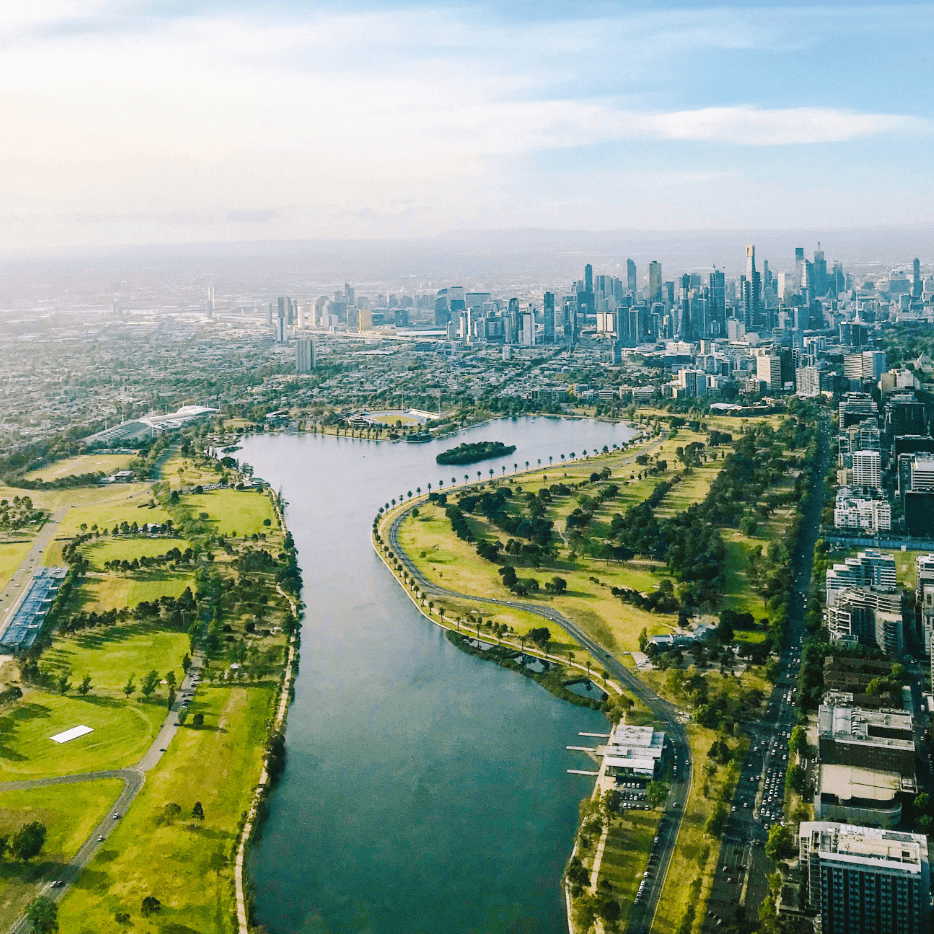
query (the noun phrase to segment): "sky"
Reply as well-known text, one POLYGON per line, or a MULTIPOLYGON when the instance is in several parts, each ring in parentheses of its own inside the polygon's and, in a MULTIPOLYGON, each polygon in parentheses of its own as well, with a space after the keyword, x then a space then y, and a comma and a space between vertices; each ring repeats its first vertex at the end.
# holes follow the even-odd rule
POLYGON ((665 230, 863 227, 930 223, 934 212, 934 5, 853 4, 712 6, 706 3, 514 2, 466 4, 345 0, 310 2, 36 0, 4 6, 0 29, 0 250, 265 239, 420 237, 454 229, 665 230))

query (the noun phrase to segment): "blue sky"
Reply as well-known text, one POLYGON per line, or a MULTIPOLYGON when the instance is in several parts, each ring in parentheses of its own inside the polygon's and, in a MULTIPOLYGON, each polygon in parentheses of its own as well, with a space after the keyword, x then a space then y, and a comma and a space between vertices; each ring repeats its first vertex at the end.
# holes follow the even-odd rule
POLYGON ((454 228, 650 229, 835 227, 927 223, 934 207, 932 5, 746 3, 740 6, 558 2, 444 5, 427 3, 113 2, 106 0, 39 0, 0 19, 0 95, 4 144, 0 151, 0 243, 6 247, 319 237, 419 236, 454 228))

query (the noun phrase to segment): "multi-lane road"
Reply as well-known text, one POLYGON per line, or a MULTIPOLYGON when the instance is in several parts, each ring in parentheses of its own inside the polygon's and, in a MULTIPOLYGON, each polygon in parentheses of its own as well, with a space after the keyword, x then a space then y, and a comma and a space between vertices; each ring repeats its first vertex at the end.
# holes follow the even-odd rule
POLYGON ((691 780, 692 764, 687 736, 679 710, 656 693, 573 622, 558 611, 546 606, 460 593, 440 586, 426 577, 406 552, 399 539, 399 528, 415 504, 393 516, 387 531, 388 544, 393 552, 427 595, 466 600, 520 609, 557 624, 568 632, 601 663, 613 679, 623 686, 641 702, 663 726, 671 743, 672 759, 677 777, 671 787, 658 835, 658 842, 643 894, 632 907, 627 928, 628 934, 646 934, 650 931, 661 897, 681 823, 691 780))

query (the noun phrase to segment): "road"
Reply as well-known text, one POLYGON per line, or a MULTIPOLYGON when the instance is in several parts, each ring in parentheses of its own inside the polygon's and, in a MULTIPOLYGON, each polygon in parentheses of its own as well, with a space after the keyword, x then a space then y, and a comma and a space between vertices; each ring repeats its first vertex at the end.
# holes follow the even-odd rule
POLYGON ((34 572, 40 563, 43 552, 55 535, 68 510, 68 506, 54 514, 42 527, 29 550, 9 582, 0 594, 0 638, 4 633, 16 607, 30 584, 34 572))
POLYGON ((663 726, 670 740, 677 779, 673 782, 659 830, 656 870, 648 877, 643 897, 632 909, 627 929, 628 934, 648 934, 655 916, 680 828, 691 781, 692 765, 686 731, 679 718, 679 709, 659 696, 630 670, 597 643, 575 623, 553 608, 540 605, 460 593, 438 585, 426 577, 404 550, 399 539, 399 527, 416 504, 412 504, 393 517, 387 532, 389 546, 427 595, 478 602, 518 609, 548 620, 563 628, 596 658, 612 677, 638 699, 663 726))
MULTIPOLYGON (((169 712, 152 744, 135 767, 115 770, 101 770, 84 773, 0 783, 0 791, 20 790, 66 784, 73 784, 111 778, 123 780, 124 787, 101 821, 85 841, 75 856, 60 870, 55 879, 44 884, 40 893, 58 902, 104 844, 143 787, 146 773, 158 764, 179 728, 177 717, 184 693, 195 690, 192 683, 201 667, 197 657, 182 682, 178 692, 178 698, 169 712), (52 886, 52 881, 61 883, 52 886)), ((30 927, 23 916, 9 930, 9 934, 26 934, 30 927)))
POLYGON ((734 795, 708 904, 704 933, 714 934, 725 924, 743 920, 754 921, 768 893, 768 877, 775 867, 765 854, 764 845, 770 825, 784 819, 782 809, 788 758, 788 736, 795 723, 796 682, 805 627, 806 600, 810 589, 814 549, 819 531, 829 444, 828 420, 823 416, 817 461, 811 479, 811 501, 803 520, 796 553, 793 557, 795 572, 789 603, 788 624, 779 660, 780 676, 771 693, 765 715, 747 730, 751 741, 734 795))

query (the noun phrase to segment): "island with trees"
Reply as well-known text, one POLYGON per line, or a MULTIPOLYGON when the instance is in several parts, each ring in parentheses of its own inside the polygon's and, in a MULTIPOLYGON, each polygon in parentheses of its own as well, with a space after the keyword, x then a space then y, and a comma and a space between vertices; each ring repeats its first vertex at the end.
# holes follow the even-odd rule
POLYGON ((463 443, 454 448, 440 453, 436 458, 437 463, 443 465, 460 465, 471 464, 490 459, 508 456, 514 453, 516 449, 516 445, 506 445, 498 441, 482 441, 484 442, 463 443))

